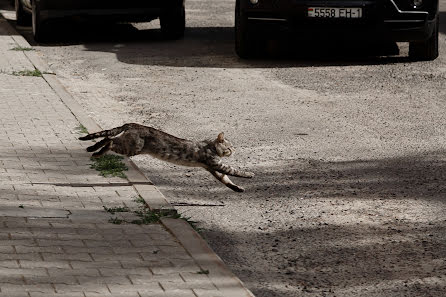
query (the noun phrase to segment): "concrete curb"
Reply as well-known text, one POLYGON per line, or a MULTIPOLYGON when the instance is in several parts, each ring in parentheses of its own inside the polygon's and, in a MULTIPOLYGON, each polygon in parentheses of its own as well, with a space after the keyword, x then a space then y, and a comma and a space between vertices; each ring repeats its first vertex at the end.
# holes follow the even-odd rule
POLYGON ((234 297, 255 297, 244 285, 227 267, 218 255, 216 255, 206 242, 202 238, 187 222, 181 219, 164 218, 160 221, 168 231, 175 236, 203 271, 208 272, 208 276, 217 287, 223 294, 223 296, 234 297))
MULTIPOLYGON (((209 246, 204 240, 188 223, 181 219, 163 218, 161 221, 162 225, 175 237, 200 267, 204 271, 209 271, 208 276, 221 292, 228 297, 255 297, 232 272, 227 267, 221 259, 209 246)), ((49 73, 49 68, 47 63, 43 61, 36 51, 23 52, 32 64, 43 73, 43 78, 77 119, 89 132, 93 132, 102 130, 100 126, 91 118, 85 114, 82 107, 68 92, 54 74, 49 73)), ((132 160, 126 157, 124 161, 128 167, 127 178, 130 183, 138 194, 144 199, 151 210, 158 211, 171 211, 176 213, 175 208, 169 203, 165 197, 142 172, 132 160)), ((5 25, 13 40, 21 47, 32 47, 23 36, 22 36, 6 21, 2 20, 3 16, 0 12, 0 19, 5 25)))

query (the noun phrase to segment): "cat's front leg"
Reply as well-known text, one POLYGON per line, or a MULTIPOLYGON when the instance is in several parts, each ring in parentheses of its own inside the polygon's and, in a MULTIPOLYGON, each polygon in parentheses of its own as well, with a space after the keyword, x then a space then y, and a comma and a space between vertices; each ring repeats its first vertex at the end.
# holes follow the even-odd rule
POLYGON ((223 174, 231 175, 232 176, 246 178, 253 178, 255 173, 243 171, 239 169, 233 167, 229 165, 218 162, 217 164, 213 165, 211 169, 223 174))
POLYGON ((228 176, 219 172, 212 170, 208 170, 214 177, 225 185, 229 188, 237 192, 244 192, 244 188, 241 187, 235 184, 230 180, 228 176))

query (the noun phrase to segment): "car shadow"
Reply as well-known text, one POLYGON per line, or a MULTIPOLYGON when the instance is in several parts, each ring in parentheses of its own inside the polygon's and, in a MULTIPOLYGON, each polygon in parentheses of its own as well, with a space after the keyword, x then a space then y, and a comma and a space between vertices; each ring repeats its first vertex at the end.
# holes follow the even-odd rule
POLYGON ((234 27, 186 27, 185 37, 180 40, 165 40, 158 28, 140 29, 133 25, 126 23, 104 23, 63 21, 53 25, 52 42, 38 44, 34 40, 29 29, 17 28, 32 46, 56 46, 83 45, 86 51, 107 52, 113 52, 119 61, 128 64, 179 67, 245 68, 272 68, 334 66, 351 65, 370 65, 396 63, 408 63, 408 57, 398 56, 399 52, 397 44, 393 42, 385 43, 352 41, 343 43, 326 41, 322 42, 298 41, 282 34, 268 39, 261 43, 253 54, 253 58, 248 60, 240 59, 236 54, 234 48, 234 27))

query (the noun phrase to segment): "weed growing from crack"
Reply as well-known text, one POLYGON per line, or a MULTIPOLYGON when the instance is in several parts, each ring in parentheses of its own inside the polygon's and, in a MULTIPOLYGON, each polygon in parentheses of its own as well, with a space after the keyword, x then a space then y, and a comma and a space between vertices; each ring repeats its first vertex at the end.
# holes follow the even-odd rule
POLYGON ((116 177, 127 178, 123 171, 127 171, 128 169, 122 161, 123 157, 116 155, 104 155, 97 158, 90 158, 95 163, 90 164, 90 168, 95 169, 100 172, 100 175, 106 177, 113 176, 111 177, 116 177))
POLYGON ((125 223, 125 221, 116 217, 114 218, 110 218, 109 221, 110 223, 117 224, 122 224, 124 221, 125 223))
POLYGON ((104 210, 112 214, 114 214, 118 212, 130 212, 130 209, 127 207, 115 207, 109 208, 105 206, 103 206, 104 210))
POLYGON ((201 274, 208 275, 209 274, 209 270, 205 270, 201 269, 201 270, 197 272, 197 274, 201 274))
POLYGON ((16 51, 31 51, 35 50, 35 49, 31 47, 27 47, 17 46, 9 50, 16 51))
POLYGON ((29 70, 15 71, 11 74, 13 75, 18 76, 27 76, 42 77, 42 72, 38 69, 33 69, 35 70, 29 70))
POLYGON ((136 203, 140 204, 144 207, 146 207, 147 206, 145 200, 141 197, 143 196, 138 195, 140 196, 138 196, 133 199, 136 203))
MULTIPOLYGON (((181 219, 187 222, 195 231, 200 232, 201 230, 197 225, 197 221, 192 221, 190 217, 185 217, 175 211, 171 210, 165 210, 153 211, 149 209, 144 199, 140 195, 136 197, 135 196, 134 201, 139 204, 139 209, 135 211, 131 211, 128 207, 122 207, 108 208, 105 206, 103 206, 106 211, 114 215, 117 212, 133 212, 139 219, 128 221, 120 219, 115 218, 111 220, 119 220, 119 224, 124 223, 129 223, 133 224, 142 225, 157 223, 163 218, 181 219)), ((117 224, 114 221, 110 222, 117 224)))
POLYGON ((77 132, 83 134, 88 134, 88 130, 87 129, 84 125, 81 124, 77 127, 76 128, 77 132))
POLYGON ((200 233, 202 229, 197 226, 198 224, 198 222, 191 220, 191 217, 186 217, 178 213, 176 213, 172 215, 171 218, 184 220, 185 221, 197 232, 200 233))

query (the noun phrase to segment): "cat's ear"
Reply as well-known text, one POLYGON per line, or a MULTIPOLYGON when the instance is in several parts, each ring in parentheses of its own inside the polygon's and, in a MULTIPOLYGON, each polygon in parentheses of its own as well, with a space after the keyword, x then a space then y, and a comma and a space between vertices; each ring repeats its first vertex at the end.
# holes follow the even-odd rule
POLYGON ((224 142, 224 133, 222 132, 218 135, 217 140, 217 142, 222 143, 224 142))

